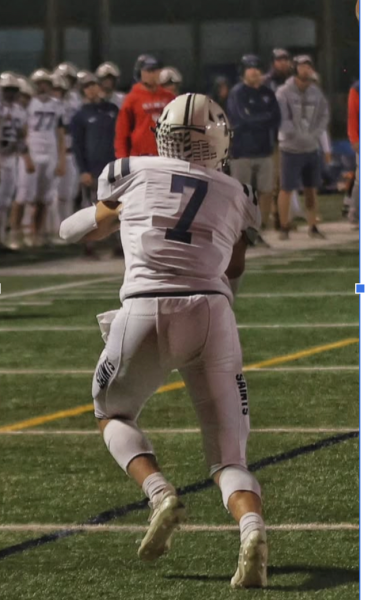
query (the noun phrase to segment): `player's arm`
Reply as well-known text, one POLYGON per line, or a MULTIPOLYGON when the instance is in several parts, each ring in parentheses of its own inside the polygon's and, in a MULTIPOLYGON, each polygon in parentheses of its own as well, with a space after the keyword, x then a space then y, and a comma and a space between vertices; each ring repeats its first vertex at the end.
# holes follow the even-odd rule
POLYGON ((66 219, 61 224, 59 234, 61 238, 69 243, 83 242, 88 241, 99 241, 119 230, 119 214, 122 208, 122 204, 115 202, 99 202, 95 205, 78 211, 66 219))
POLYGON ((24 160, 26 172, 29 174, 35 172, 35 167, 31 157, 27 143, 28 130, 28 126, 24 125, 18 132, 18 151, 24 160))
POLYGON ((245 262, 246 252, 249 242, 245 231, 244 233, 243 231, 241 239, 237 242, 233 248, 231 259, 228 267, 225 274, 228 277, 230 286, 234 296, 237 294, 242 276, 244 272, 245 268, 245 262))
POLYGON ((57 139, 58 159, 58 163, 55 172, 56 176, 64 176, 66 169, 66 146, 65 129, 62 118, 60 115, 58 126, 56 132, 57 139))

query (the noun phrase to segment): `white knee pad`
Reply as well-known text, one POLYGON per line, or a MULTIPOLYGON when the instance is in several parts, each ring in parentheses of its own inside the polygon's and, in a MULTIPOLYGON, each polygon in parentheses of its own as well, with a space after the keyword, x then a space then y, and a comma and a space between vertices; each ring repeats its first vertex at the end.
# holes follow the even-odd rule
POLYGON ((231 495, 236 492, 241 491, 253 492, 261 498, 261 489, 257 480, 246 468, 238 466, 230 466, 223 469, 220 475, 219 486, 221 490, 223 502, 226 509, 228 510, 228 502, 231 495))
POLYGON ((146 454, 154 454, 153 447, 146 437, 133 421, 116 419, 112 419, 107 425, 104 430, 103 435, 105 443, 109 451, 120 467, 127 473, 127 468, 130 462, 139 455, 146 454))

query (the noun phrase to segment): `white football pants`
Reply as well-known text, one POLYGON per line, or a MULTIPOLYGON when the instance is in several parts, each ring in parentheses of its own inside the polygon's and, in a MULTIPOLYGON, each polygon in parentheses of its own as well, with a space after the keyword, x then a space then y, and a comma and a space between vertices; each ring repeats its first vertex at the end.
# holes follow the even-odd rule
MULTIPOLYGON (((249 434, 249 417, 247 387, 242 372, 242 359, 240 343, 234 314, 226 296, 217 295, 198 295, 187 297, 124 299, 123 306, 115 315, 108 313, 99 317, 106 344, 95 371, 92 388, 96 417, 100 419, 118 418, 130 424, 135 432, 137 419, 147 401, 163 383, 170 371, 175 368, 180 371, 193 402, 201 427, 206 458, 211 474, 228 465, 246 466, 246 445, 249 434), (102 321, 109 323, 104 329, 102 321)), ((145 453, 146 445, 141 431, 141 448, 130 449, 127 463, 139 454, 145 453)))

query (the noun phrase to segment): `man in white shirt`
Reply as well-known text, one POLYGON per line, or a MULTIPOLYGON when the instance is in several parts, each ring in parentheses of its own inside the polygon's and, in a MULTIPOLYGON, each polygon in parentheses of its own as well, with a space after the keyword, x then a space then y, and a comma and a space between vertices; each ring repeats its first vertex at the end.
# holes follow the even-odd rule
POLYGON ((0 77, 0 85, 2 96, 0 103, 0 245, 6 243, 6 229, 9 210, 15 195, 17 180, 17 166, 20 152, 24 154, 25 148, 24 140, 26 131, 26 114, 24 110, 16 101, 19 91, 19 85, 17 77, 9 72, 3 72, 0 77))
POLYGON ((219 171, 227 156, 230 137, 227 117, 219 106, 208 97, 198 94, 188 94, 179 97, 166 106, 157 124, 156 134, 159 157, 135 157, 119 159, 106 167, 99 179, 98 204, 73 215, 61 225, 60 236, 69 241, 101 239, 119 229, 125 254, 126 273, 121 291, 122 309, 98 316, 106 345, 96 369, 93 384, 95 415, 108 449, 121 468, 140 485, 151 503, 152 514, 149 528, 137 553, 142 560, 153 561, 169 550, 172 534, 185 517, 185 509, 174 488, 161 473, 151 443, 139 428, 137 422, 141 410, 172 369, 179 369, 189 391, 200 423, 206 459, 212 476, 221 491, 224 505, 240 526, 241 546, 237 570, 231 582, 233 588, 267 586, 267 546, 265 528, 261 515, 261 493, 259 483, 247 469, 246 447, 249 431, 249 411, 247 387, 242 371, 242 354, 232 305, 237 279, 243 272, 247 244, 257 233, 261 222, 256 193, 219 171))
POLYGON ((24 206, 28 203, 33 206, 32 225, 32 245, 43 245, 42 237, 47 207, 53 200, 57 183, 57 177, 63 176, 65 169, 65 161, 64 110, 61 102, 52 96, 52 75, 45 69, 37 69, 30 78, 36 89, 36 94, 32 99, 27 110, 27 151, 29 155, 29 160, 19 160, 19 185, 11 216, 11 248, 16 249, 21 248, 21 224, 24 212, 24 206))

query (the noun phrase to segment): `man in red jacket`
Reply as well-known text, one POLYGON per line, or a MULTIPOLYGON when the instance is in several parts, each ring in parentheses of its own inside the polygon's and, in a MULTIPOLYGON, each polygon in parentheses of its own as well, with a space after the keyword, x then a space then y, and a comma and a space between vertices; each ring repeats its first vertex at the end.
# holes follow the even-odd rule
POLYGON ((165 106, 174 98, 173 94, 159 85, 159 78, 162 65, 156 58, 150 55, 141 55, 137 60, 134 71, 134 77, 137 82, 125 99, 119 114, 116 125, 115 146, 115 152, 116 158, 123 158, 131 156, 158 155, 155 136, 151 129, 156 126, 157 121, 165 106))
POLYGON ((360 140, 359 119, 359 81, 357 81, 350 90, 348 101, 348 136, 353 148, 356 153, 356 160, 357 166, 355 182, 352 193, 351 202, 351 208, 349 214, 349 218, 352 223, 356 225, 359 223, 359 144, 360 140))

